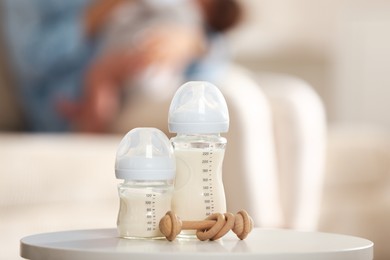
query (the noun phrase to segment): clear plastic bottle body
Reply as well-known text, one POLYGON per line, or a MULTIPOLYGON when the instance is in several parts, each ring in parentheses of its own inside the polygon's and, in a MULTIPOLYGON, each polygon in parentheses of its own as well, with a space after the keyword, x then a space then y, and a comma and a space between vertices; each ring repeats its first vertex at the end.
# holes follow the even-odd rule
POLYGON ((159 229, 159 222, 166 212, 171 210, 171 204, 173 192, 173 180, 160 180, 158 181, 126 181, 118 185, 118 190, 120 201, 120 205, 117 222, 117 225, 119 236, 123 238, 164 238, 159 229))
MULTIPOLYGON (((214 212, 226 212, 226 201, 222 178, 222 166, 226 144, 226 139, 218 134, 205 134, 191 135, 179 134, 171 139, 174 149, 176 160, 176 174, 174 195, 172 201, 172 209, 182 220, 202 220, 214 212)), ((189 234, 194 232, 183 232, 189 234)))

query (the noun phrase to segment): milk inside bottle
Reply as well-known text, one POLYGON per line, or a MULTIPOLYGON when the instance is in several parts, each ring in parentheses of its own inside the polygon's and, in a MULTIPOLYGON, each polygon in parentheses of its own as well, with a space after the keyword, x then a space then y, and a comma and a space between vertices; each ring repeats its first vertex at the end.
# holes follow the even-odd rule
MULTIPOLYGON (((177 91, 171 103, 169 114, 169 131, 178 134, 171 139, 174 148, 174 152, 176 159, 176 172, 174 193, 172 201, 172 210, 183 220, 195 221, 204 219, 211 214, 217 212, 223 213, 226 212, 226 202, 222 178, 222 166, 227 140, 219 134, 228 131, 229 123, 229 116, 226 102, 222 94, 217 87, 208 82, 194 81, 182 85, 177 91)), ((192 236, 195 231, 182 231, 181 236, 192 236)))
POLYGON ((122 179, 125 181, 118 185, 118 190, 120 202, 117 225, 119 236, 123 238, 163 238, 158 226, 160 219, 164 216, 166 212, 171 210, 171 206, 173 191, 173 181, 175 173, 175 160, 172 147, 167 137, 160 130, 153 128, 135 128, 125 135, 118 147, 115 166, 115 174, 118 179, 122 179))

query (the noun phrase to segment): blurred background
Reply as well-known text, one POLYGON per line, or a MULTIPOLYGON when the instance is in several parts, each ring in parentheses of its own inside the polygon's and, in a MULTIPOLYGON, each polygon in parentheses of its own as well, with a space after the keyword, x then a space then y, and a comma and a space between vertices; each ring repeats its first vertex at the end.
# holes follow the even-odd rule
MULTIPOLYGON (((326 155, 324 183, 317 230, 360 236, 373 240, 375 244, 375 259, 384 260, 390 258, 390 251, 387 246, 390 235, 390 150, 390 0, 238 0, 243 9, 241 21, 233 28, 223 32, 225 38, 222 44, 217 40, 210 52, 211 62, 207 59, 199 61, 201 69, 187 78, 187 74, 182 71, 178 73, 186 79, 207 79, 211 81, 216 74, 201 72, 211 67, 224 66, 226 58, 248 71, 261 90, 264 77, 284 75, 288 77, 301 79, 309 84, 319 96, 325 109, 327 126, 326 155), (228 53, 227 58, 219 53, 221 46, 228 53)), ((26 114, 22 99, 18 96, 17 83, 13 69, 9 64, 6 34, 3 29, 0 39, 0 136, 0 154, 3 158, 0 164, 6 168, 0 172, 2 179, 7 170, 17 169, 8 163, 10 156, 18 157, 17 149, 21 149, 21 143, 10 155, 9 150, 13 143, 19 141, 12 135, 18 133, 29 134, 31 130, 26 124, 26 114)), ((143 111, 136 120, 165 122, 165 118, 155 116, 146 109, 160 109, 141 105, 137 112, 143 111)), ((164 71, 150 86, 162 83, 176 87, 182 78, 170 77, 169 81, 164 81, 171 72, 164 71)), ((114 129, 103 129, 99 126, 94 126, 87 132, 124 133, 129 125, 118 123, 114 129)), ((117 139, 107 141, 105 135, 103 145, 108 151, 114 151, 117 139)), ((76 141, 82 144, 97 143, 95 134, 90 140, 77 137, 76 141)), ((72 117, 77 109, 68 104, 63 110, 72 117)), ((41 143, 48 154, 51 149, 50 138, 41 143)), ((121 27, 108 37, 112 39, 121 34, 121 27)), ((129 80, 143 86, 143 77, 129 80)), ((170 89, 157 94, 170 96, 175 89, 170 89)), ((28 143, 39 148, 39 141, 34 139, 28 143)), ((2 203, 8 211, 10 202, 4 199, 2 203)), ((61 143, 69 153, 70 148, 63 139, 61 143)), ((197 23, 200 16, 195 15, 192 22, 197 23)), ((109 152, 98 155, 103 160, 109 152)), ((180 65, 189 61, 177 60, 180 65)), ((30 158, 27 152, 21 157, 30 158)), ((196 35, 197 31, 191 31, 191 36, 196 35)), ((103 70, 107 68, 103 66, 96 71, 103 70)), ((12 214, 6 219, 14 219, 12 214)), ((113 93, 102 93, 109 96, 113 93)), ((89 110, 84 116, 88 117, 89 110)), ((5 17, 3 12, 1 18, 5 17)))
MULTIPOLYGON (((390 2, 385 0, 357 0, 326 1, 316 0, 276 0, 272 1, 262 0, 257 1, 241 0, 245 10, 243 21, 228 36, 228 44, 235 61, 256 73, 265 72, 285 73, 299 77, 311 84, 321 97, 326 107, 328 122, 332 124, 365 124, 382 126, 386 128, 390 127, 389 105, 388 99, 390 95, 388 68, 390 57, 390 37, 388 33, 390 25, 390 2)), ((20 127, 13 99, 3 77, 1 78, 0 127, 4 130, 12 130, 20 127)), ((3 45, 2 52, 6 50, 3 45)))

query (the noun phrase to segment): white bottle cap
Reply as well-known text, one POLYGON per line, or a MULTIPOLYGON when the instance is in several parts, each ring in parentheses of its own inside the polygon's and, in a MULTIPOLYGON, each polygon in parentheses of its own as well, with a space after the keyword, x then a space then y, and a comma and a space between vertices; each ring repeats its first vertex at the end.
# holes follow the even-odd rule
POLYGON ((169 131, 173 133, 199 134, 214 133, 220 133, 227 132, 229 127, 229 115, 226 102, 220 90, 214 85, 208 82, 202 81, 192 81, 184 84, 177 90, 173 98, 170 106, 168 122, 169 126, 169 131))
POLYGON ((155 128, 134 128, 126 134, 120 143, 116 154, 115 171, 116 178, 128 180, 170 180, 174 178, 176 166, 172 146, 167 137, 163 132, 155 128))

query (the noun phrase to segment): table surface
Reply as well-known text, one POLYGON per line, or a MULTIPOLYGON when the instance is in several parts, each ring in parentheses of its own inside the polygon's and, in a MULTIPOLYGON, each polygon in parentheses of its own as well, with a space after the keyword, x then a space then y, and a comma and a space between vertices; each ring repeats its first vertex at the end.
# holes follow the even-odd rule
POLYGON ((331 259, 336 260, 373 260, 373 242, 362 238, 337 234, 274 229, 261 229, 255 228, 246 239, 241 241, 231 232, 218 241, 201 241, 194 239, 177 239, 171 242, 164 239, 154 240, 131 240, 118 238, 116 229, 77 230, 39 234, 26 237, 21 240, 21 256, 30 260, 55 259, 83 260, 88 259, 102 260, 104 259, 117 260, 127 259, 146 260, 152 259, 167 260, 183 259, 187 260, 210 259, 232 259, 243 260, 248 259, 271 260, 313 260, 331 259))

